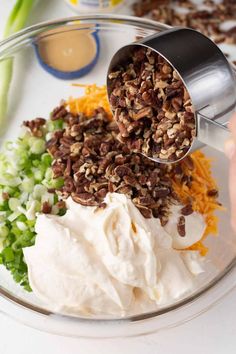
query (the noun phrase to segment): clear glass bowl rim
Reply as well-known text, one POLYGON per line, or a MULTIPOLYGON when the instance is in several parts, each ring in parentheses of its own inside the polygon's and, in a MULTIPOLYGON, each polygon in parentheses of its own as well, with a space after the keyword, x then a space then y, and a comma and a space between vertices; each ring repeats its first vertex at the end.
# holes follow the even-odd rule
MULTIPOLYGON (((97 337, 130 336, 150 333, 162 329, 172 327, 191 319, 204 312, 215 303, 236 287, 236 256, 224 271, 215 278, 214 280, 194 294, 172 305, 154 312, 148 313, 116 319, 97 318, 91 319, 80 317, 63 316, 51 313, 41 308, 32 305, 16 297, 5 289, 0 286, 0 297, 1 311, 5 314, 40 330, 52 332, 58 334, 72 336, 97 337), (52 329, 56 322, 61 322, 64 326, 69 323, 73 325, 78 324, 77 329, 81 329, 85 325, 103 325, 104 329, 103 333, 92 335, 86 329, 84 333, 71 331, 71 326, 63 330, 59 327, 52 329), (16 309, 20 307, 23 310, 27 310, 38 316, 34 325, 27 315, 23 320, 20 315, 15 315, 16 309), (126 325, 135 323, 140 325, 128 333, 126 330, 126 325), (166 315, 170 313, 175 313, 174 319, 166 321, 166 315), (108 329, 112 324, 116 324, 115 330, 108 334, 108 329), (46 316, 49 321, 46 329, 43 324, 46 316), (153 326, 153 320, 158 319, 159 323, 153 326), (5 303, 9 305, 7 310, 3 309, 5 303), (147 320, 151 320, 151 326, 147 325, 147 320), (122 326, 122 330, 117 329, 117 325, 122 326), (189 305, 191 305, 191 311, 189 311, 189 305), (215 297, 211 296, 214 291, 215 297), (142 324, 145 319, 145 325, 142 324), (183 311, 180 314, 179 310, 183 311)), ((140 27, 140 29, 147 29, 155 31, 162 31, 172 27, 152 20, 130 16, 106 14, 91 14, 59 19, 40 23, 29 27, 15 34, 0 42, 0 60, 3 60, 12 54, 33 37, 47 29, 58 28, 66 25, 70 25, 79 21, 83 22, 87 24, 108 23, 112 25, 116 20, 118 24, 123 24, 140 27)))

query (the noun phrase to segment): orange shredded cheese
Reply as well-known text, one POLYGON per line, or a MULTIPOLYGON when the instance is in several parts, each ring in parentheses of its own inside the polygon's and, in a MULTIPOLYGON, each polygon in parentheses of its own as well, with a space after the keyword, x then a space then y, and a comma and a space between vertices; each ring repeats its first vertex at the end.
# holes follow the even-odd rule
POLYGON ((85 91, 84 95, 78 98, 70 98, 67 102, 70 112, 75 114, 78 113, 83 113, 87 116, 91 116, 98 107, 102 107, 107 113, 110 118, 112 118, 112 114, 107 97, 106 85, 100 87, 95 84, 89 85, 77 84, 73 84, 73 86, 84 87, 85 91))
POLYGON ((204 245, 202 241, 199 241, 197 242, 188 248, 188 250, 197 251, 203 256, 205 256, 207 254, 208 250, 208 248, 204 245))
MULTIPOLYGON (((193 170, 190 170, 187 165, 181 164, 185 174, 192 178, 191 186, 183 185, 181 182, 174 178, 173 183, 173 187, 183 204, 187 204, 191 199, 193 210, 200 213, 205 217, 206 229, 201 240, 187 249, 191 250, 198 250, 203 257, 208 252, 208 248, 201 242, 210 234, 217 235, 218 231, 218 218, 214 215, 215 209, 223 210, 223 208, 216 200, 216 199, 208 195, 208 191, 215 189, 218 189, 216 183, 211 173, 211 160, 204 155, 201 151, 195 151, 191 156, 194 166, 193 170)), ((83 113, 88 116, 91 116, 98 107, 103 107, 112 120, 112 114, 107 97, 106 85, 100 87, 95 84, 89 85, 73 84, 74 86, 85 87, 85 92, 84 96, 77 98, 70 98, 67 103, 69 110, 73 113, 83 113)))
POLYGON ((224 210, 224 208, 218 203, 216 199, 208 195, 209 190, 217 190, 217 186, 215 181, 211 173, 211 160, 204 155, 202 151, 195 151, 191 156, 194 166, 193 170, 188 169, 187 165, 183 164, 181 165, 184 171, 187 176, 191 176, 192 180, 191 186, 183 185, 176 179, 174 179, 173 186, 175 191, 180 198, 183 204, 187 204, 191 199, 193 210, 200 213, 205 217, 206 227, 205 231, 201 240, 189 248, 191 250, 198 250, 203 255, 207 254, 207 249, 202 242, 209 234, 213 235, 217 235, 218 231, 218 217, 213 213, 217 210, 224 210))

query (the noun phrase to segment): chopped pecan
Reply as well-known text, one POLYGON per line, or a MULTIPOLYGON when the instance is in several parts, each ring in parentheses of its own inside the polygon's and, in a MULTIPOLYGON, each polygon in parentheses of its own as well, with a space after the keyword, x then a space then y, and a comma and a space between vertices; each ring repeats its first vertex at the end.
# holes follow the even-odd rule
POLYGON ((124 165, 118 165, 114 170, 115 173, 120 177, 128 176, 132 175, 132 171, 131 170, 128 166, 124 165))
POLYGON ((188 204, 184 206, 181 210, 182 211, 180 211, 183 216, 187 216, 192 214, 193 213, 193 209, 191 204, 188 204))
POLYGON ((52 165, 53 177, 55 178, 59 178, 57 177, 63 176, 66 169, 66 165, 61 161, 59 160, 55 160, 52 165))
POLYGON ((66 207, 65 201, 61 200, 57 202, 56 205, 58 208, 59 209, 65 209, 66 207))
POLYGON ((74 192, 75 190, 75 185, 72 177, 67 177, 65 180, 63 188, 63 191, 70 193, 74 192))
POLYGON ((91 193, 81 193, 77 194, 73 193, 71 195, 72 198, 75 202, 85 206, 95 206, 100 204, 95 200, 95 196, 91 193))
POLYGON ((169 188, 163 187, 159 188, 155 188, 152 193, 153 195, 153 197, 158 198, 163 198, 167 197, 170 193, 170 192, 169 188))
POLYGON ((98 189, 100 190, 96 192, 95 196, 98 198, 103 200, 105 197, 108 191, 107 188, 100 188, 102 189, 98 189))
POLYGON ((9 193, 6 192, 2 192, 2 198, 4 201, 9 200, 10 196, 9 197, 9 193))
POLYGON ((57 120, 61 118, 64 118, 67 114, 68 113, 65 107, 63 106, 65 105, 61 105, 61 106, 55 108, 52 112, 51 116, 51 120, 57 120))
POLYGON ((135 177, 134 176, 126 175, 124 176, 123 177, 124 182, 131 186, 132 187, 136 187, 136 188, 138 187, 138 183, 135 177))
POLYGON ((52 209, 51 205, 49 203, 45 201, 46 202, 43 202, 41 209, 42 213, 46 214, 50 214, 52 209))
POLYGON ((145 218, 151 218, 152 216, 152 210, 146 207, 140 206, 141 205, 137 206, 137 207, 141 213, 145 218))
POLYGON ((218 191, 219 190, 213 189, 212 189, 208 191, 207 194, 208 196, 217 198, 219 194, 218 191))
POLYGON ((124 194, 130 197, 133 195, 132 187, 127 185, 119 187, 116 190, 117 194, 118 193, 124 194))
POLYGON ((141 109, 138 112, 130 111, 129 114, 130 117, 135 120, 138 120, 145 117, 146 118, 151 118, 152 116, 152 108, 150 107, 145 107, 141 109))
POLYGON ((185 224, 185 218, 184 216, 180 216, 178 220, 177 227, 178 232, 181 237, 184 237, 186 235, 185 224))
POLYGON ((64 176, 67 177, 71 175, 72 169, 72 162, 70 157, 68 157, 65 170, 64 172, 64 176))
POLYGON ((184 158, 182 162, 190 171, 193 171, 194 167, 194 163, 191 157, 192 156, 188 156, 184 158))

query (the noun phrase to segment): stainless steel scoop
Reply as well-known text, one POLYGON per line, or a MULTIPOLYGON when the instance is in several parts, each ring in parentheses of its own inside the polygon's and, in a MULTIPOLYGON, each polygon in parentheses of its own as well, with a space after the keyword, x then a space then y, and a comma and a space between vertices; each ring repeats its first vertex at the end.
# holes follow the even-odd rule
MULTIPOLYGON (((190 96, 195 112, 196 132, 196 136, 187 154, 194 151, 205 145, 208 145, 220 151, 224 151, 224 144, 231 134, 227 128, 227 123, 235 108, 236 104, 236 79, 234 71, 226 58, 216 44, 207 37, 196 31, 188 28, 172 28, 172 29, 150 36, 129 45, 123 47, 116 52, 111 61, 108 71, 108 75, 113 71, 117 65, 124 63, 126 59, 130 56, 130 52, 137 46, 143 46, 154 51, 166 59, 178 73, 184 84, 190 96)), ((111 89, 109 79, 107 79, 107 85, 108 97, 111 95, 111 89)), ((170 161, 153 158, 152 159, 161 163, 170 161)))

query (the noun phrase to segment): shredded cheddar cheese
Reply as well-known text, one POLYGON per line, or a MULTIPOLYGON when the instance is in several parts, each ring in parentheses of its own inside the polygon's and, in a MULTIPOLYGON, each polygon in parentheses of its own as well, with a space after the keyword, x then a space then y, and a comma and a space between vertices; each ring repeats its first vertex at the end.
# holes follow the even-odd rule
POLYGON ((199 241, 197 242, 188 248, 188 250, 198 251, 202 256, 205 256, 207 254, 208 250, 208 248, 204 245, 202 241, 199 241))
POLYGON ((199 250, 202 255, 205 255, 207 253, 207 249, 202 242, 209 234, 213 235, 217 235, 218 231, 218 218, 214 214, 215 210, 225 210, 216 200, 216 199, 209 195, 209 191, 213 190, 217 190, 217 186, 215 181, 211 173, 211 160, 204 155, 201 151, 197 151, 190 155, 194 166, 193 170, 188 169, 187 165, 182 164, 182 167, 186 175, 192 177, 192 182, 190 186, 184 185, 176 179, 174 180, 173 185, 175 191, 183 203, 188 203, 191 199, 192 206, 194 211, 201 213, 205 218, 206 225, 206 229, 203 235, 202 240, 193 245, 189 249, 195 250, 199 250))
MULTIPOLYGON (((213 235, 217 235, 218 231, 218 218, 214 215, 215 209, 223 210, 224 208, 217 202, 216 198, 209 195, 209 191, 213 190, 217 190, 217 185, 211 173, 211 165, 212 161, 208 158, 200 151, 195 151, 191 156, 194 167, 191 171, 186 164, 181 164, 184 171, 184 174, 190 177, 192 181, 190 187, 182 183, 176 178, 173 179, 173 187, 183 204, 191 203, 194 211, 198 212, 205 217, 206 229, 201 240, 187 249, 192 250, 198 250, 203 257, 208 252, 208 248, 202 242, 209 234, 213 235)), ((107 97, 106 86, 99 87, 95 84, 89 85, 74 84, 74 86, 85 87, 85 92, 84 96, 77 98, 70 98, 67 103, 69 110, 73 113, 83 113, 88 116, 92 115, 95 109, 102 106, 112 120, 112 114, 107 97)))
POLYGON ((82 96, 78 98, 69 98, 68 102, 67 102, 70 112, 75 114, 78 113, 83 113, 87 116, 91 116, 98 107, 103 107, 103 108, 107 113, 110 118, 112 118, 112 114, 107 97, 106 85, 100 87, 95 84, 90 85, 74 84, 73 85, 73 86, 84 87, 85 89, 85 94, 82 96))

